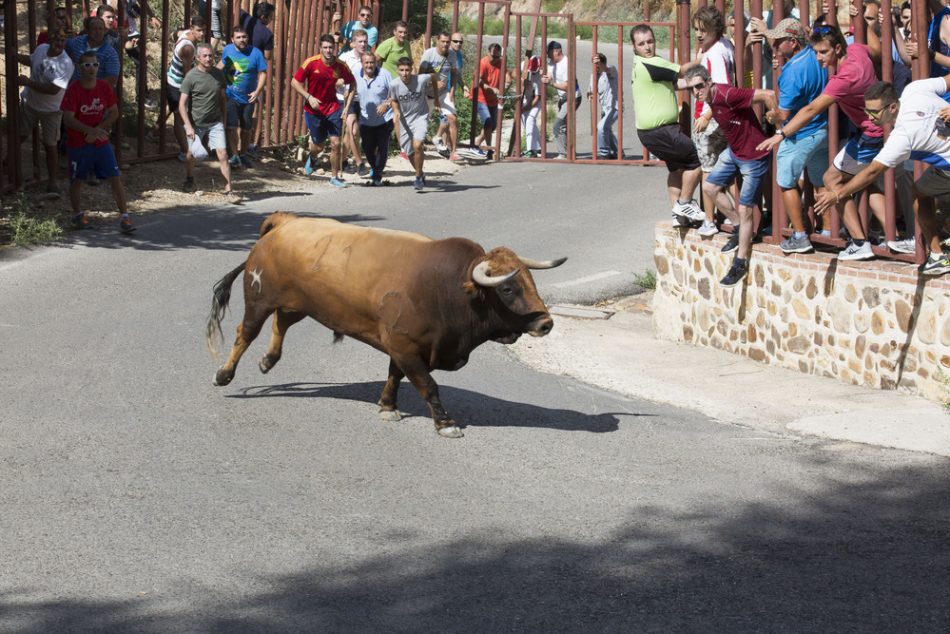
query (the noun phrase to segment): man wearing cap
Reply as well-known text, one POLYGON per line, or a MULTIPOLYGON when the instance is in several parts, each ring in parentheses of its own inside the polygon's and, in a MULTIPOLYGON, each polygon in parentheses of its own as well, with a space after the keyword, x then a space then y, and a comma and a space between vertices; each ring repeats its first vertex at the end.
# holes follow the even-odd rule
POLYGON ((684 133, 679 123, 679 108, 675 90, 687 87, 681 75, 698 62, 689 62, 681 66, 657 56, 654 32, 649 25, 641 24, 633 28, 630 35, 635 54, 631 80, 633 103, 638 137, 645 148, 664 161, 668 170, 667 185, 672 207, 673 226, 689 226, 690 222, 702 222, 706 216, 693 197, 701 177, 701 167, 697 152, 690 136, 684 133))
MULTIPOLYGON (((567 136, 568 98, 567 93, 569 89, 568 81, 569 77, 568 60, 564 54, 560 43, 556 41, 550 41, 547 46, 548 72, 542 76, 542 83, 553 86, 557 92, 557 111, 552 128, 558 150, 558 159, 567 159, 567 136)), ((575 77, 574 96, 574 111, 580 106, 581 100, 579 86, 575 77)))
MULTIPOLYGON (((795 132, 784 137, 779 147, 776 163, 776 181, 781 189, 783 202, 795 232, 779 245, 784 253, 803 253, 813 250, 804 223, 801 194, 797 184, 805 169, 816 192, 823 188, 823 176, 828 167, 827 111, 820 111, 795 132)), ((774 28, 764 32, 777 58, 786 60, 778 80, 779 96, 778 109, 767 112, 766 117, 773 124, 780 127, 820 95, 828 82, 828 70, 822 67, 808 41, 808 32, 796 18, 785 18, 774 28)))

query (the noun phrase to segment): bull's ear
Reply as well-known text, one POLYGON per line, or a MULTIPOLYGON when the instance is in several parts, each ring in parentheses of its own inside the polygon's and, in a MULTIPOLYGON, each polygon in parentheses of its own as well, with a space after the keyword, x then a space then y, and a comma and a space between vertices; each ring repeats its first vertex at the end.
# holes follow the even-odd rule
POLYGON ((468 295, 480 294, 481 290, 473 281, 469 280, 464 282, 462 286, 463 291, 468 295))

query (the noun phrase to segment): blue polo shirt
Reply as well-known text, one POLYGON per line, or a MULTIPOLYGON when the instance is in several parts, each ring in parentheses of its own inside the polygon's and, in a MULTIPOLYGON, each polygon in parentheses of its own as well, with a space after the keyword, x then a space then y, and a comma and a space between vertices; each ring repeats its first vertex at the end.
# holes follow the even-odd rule
MULTIPOLYGON (((811 46, 806 46, 794 56, 783 66, 778 82, 779 92, 779 108, 790 112, 790 118, 816 98, 821 95, 828 81, 827 69, 822 68, 811 46)), ((827 127, 827 111, 817 115, 797 132, 791 138, 809 136, 827 127)))
POLYGON ((82 54, 89 50, 93 50, 96 54, 99 65, 97 79, 117 78, 120 72, 120 66, 118 54, 115 48, 106 41, 96 49, 91 49, 88 44, 88 35, 80 35, 67 39, 65 46, 65 50, 74 63, 75 68, 73 79, 77 81, 80 77, 79 60, 82 54))
POLYGON ((387 110, 382 116, 377 113, 378 106, 389 99, 390 86, 394 78, 384 69, 378 66, 376 76, 366 76, 362 70, 355 78, 356 82, 356 88, 359 99, 360 113, 360 125, 373 127, 385 124, 393 119, 393 113, 392 109, 387 110))

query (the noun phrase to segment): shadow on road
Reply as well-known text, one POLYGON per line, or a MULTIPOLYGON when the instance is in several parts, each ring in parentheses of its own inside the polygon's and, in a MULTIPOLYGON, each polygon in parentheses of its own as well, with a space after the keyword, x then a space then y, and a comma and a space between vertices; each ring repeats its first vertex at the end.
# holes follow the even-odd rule
POLYGON ((794 491, 794 512, 781 503, 725 503, 714 498, 686 516, 672 509, 637 505, 637 484, 629 486, 629 510, 625 526, 587 543, 544 538, 512 539, 491 529, 423 546, 411 530, 379 534, 389 554, 328 558, 316 547, 309 566, 293 573, 262 577, 255 569, 241 572, 268 591, 228 595, 214 588, 194 588, 184 609, 168 613, 161 597, 109 602, 73 600, 31 601, 26 587, 0 596, 0 629, 6 631, 397 632, 529 632, 739 631, 801 632, 833 631, 944 632, 950 630, 950 526, 947 508, 948 473, 945 465, 888 470, 855 468, 846 480, 825 480, 812 489, 794 491))
MULTIPOLYGON (((444 406, 463 429, 470 425, 480 427, 530 427, 599 433, 612 432, 618 429, 619 421, 618 416, 651 416, 624 412, 615 413, 587 414, 572 410, 550 408, 504 400, 483 394, 449 386, 439 386, 439 393, 444 406)), ((232 398, 262 398, 285 397, 330 398, 355 401, 370 404, 374 410, 384 385, 384 381, 347 384, 301 383, 248 387, 228 396, 232 398)), ((405 416, 430 417, 428 407, 411 385, 403 382, 400 388, 398 409, 405 416)))

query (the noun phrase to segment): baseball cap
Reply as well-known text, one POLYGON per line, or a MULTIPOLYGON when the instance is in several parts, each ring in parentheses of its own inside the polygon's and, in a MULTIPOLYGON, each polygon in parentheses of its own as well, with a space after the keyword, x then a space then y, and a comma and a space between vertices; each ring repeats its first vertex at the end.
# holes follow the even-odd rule
POLYGON ((560 43, 556 41, 550 41, 547 46, 547 51, 550 52, 553 50, 561 50, 562 48, 560 43))
POLYGON ((765 36, 772 40, 787 38, 793 38, 801 40, 807 40, 809 36, 808 32, 798 19, 792 18, 785 18, 774 28, 766 31, 765 36))

